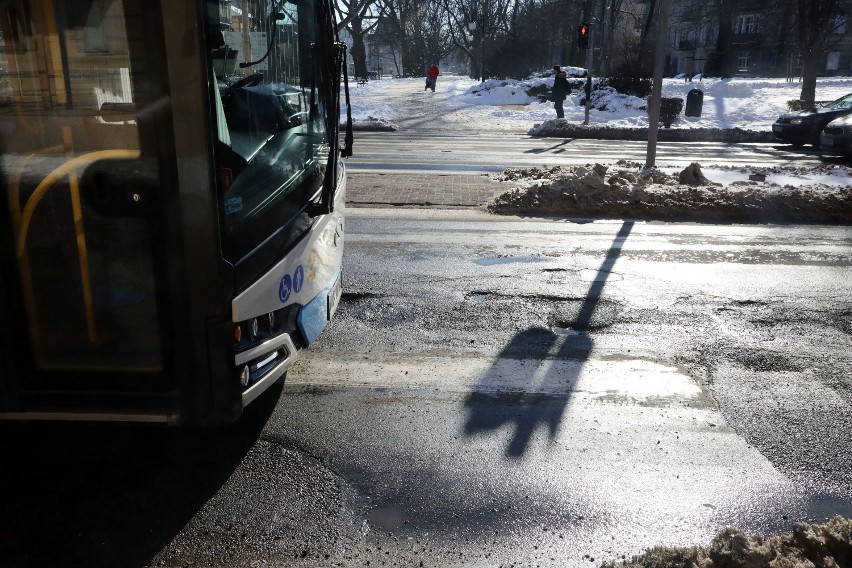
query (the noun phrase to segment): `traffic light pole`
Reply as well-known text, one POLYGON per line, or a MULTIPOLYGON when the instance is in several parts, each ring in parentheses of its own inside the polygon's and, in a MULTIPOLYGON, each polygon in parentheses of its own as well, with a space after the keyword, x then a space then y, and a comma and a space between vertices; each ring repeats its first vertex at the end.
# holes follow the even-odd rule
POLYGON ((585 108, 584 125, 589 125, 589 118, 591 102, 592 78, 593 51, 594 47, 594 39, 595 35, 593 26, 588 26, 589 44, 586 50, 586 58, 587 80, 585 88, 585 108))
POLYGON ((671 0, 663 0, 659 7, 655 52, 653 85, 648 107, 649 120, 648 139, 645 168, 655 167, 656 150, 658 137, 663 71, 668 25, 668 17, 671 0))

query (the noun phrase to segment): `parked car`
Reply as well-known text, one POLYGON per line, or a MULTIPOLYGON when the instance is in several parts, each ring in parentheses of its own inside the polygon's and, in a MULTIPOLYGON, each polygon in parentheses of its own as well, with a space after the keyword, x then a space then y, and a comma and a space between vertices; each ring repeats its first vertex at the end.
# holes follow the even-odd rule
POLYGON ((852 114, 851 114, 829 122, 823 130, 821 135, 820 146, 821 153, 831 155, 838 155, 852 157, 852 114))
POLYGON ((821 132, 829 122, 841 117, 852 114, 852 94, 848 94, 823 107, 783 114, 778 119, 772 126, 773 136, 777 140, 799 146, 810 144, 819 147, 820 143, 821 132))

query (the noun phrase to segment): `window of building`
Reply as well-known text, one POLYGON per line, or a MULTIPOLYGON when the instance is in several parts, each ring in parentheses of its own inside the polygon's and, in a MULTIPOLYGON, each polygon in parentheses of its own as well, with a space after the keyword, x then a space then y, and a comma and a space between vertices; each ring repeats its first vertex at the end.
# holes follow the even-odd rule
POLYGON ((835 71, 839 69, 840 52, 829 52, 827 55, 826 66, 826 70, 831 71, 835 71))
POLYGON ((839 14, 833 18, 830 28, 831 32, 837 34, 845 34, 846 30, 847 20, 847 16, 844 14, 839 14))
POLYGON ((743 35, 755 33, 757 30, 755 15, 751 14, 744 14, 738 16, 735 30, 737 34, 743 35))
POLYGON ((737 61, 737 67, 739 71, 748 71, 749 65, 750 54, 744 51, 739 53, 737 61))

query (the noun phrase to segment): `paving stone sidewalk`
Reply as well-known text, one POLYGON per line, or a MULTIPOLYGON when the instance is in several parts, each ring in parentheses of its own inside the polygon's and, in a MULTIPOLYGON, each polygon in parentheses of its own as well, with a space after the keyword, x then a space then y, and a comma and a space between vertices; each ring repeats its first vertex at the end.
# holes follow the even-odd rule
POLYGON ((508 190, 510 186, 492 180, 485 176, 472 174, 465 175, 440 173, 430 174, 386 173, 357 173, 347 172, 347 204, 358 206, 370 205, 470 207, 477 207, 484 204, 493 197, 508 190))

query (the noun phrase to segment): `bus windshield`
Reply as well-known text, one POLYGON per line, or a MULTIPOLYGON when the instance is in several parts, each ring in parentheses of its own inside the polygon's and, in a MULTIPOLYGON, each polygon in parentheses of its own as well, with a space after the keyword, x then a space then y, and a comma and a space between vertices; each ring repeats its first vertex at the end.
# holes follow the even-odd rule
POLYGON ((208 33, 212 72, 217 81, 213 96, 217 136, 215 152, 221 197, 223 252, 226 259, 236 264, 289 223, 293 223, 320 190, 329 154, 325 82, 329 80, 321 71, 316 42, 317 30, 316 6, 313 0, 301 0, 295 4, 280 1, 269 13, 244 14, 232 4, 215 3, 219 29, 208 33))

